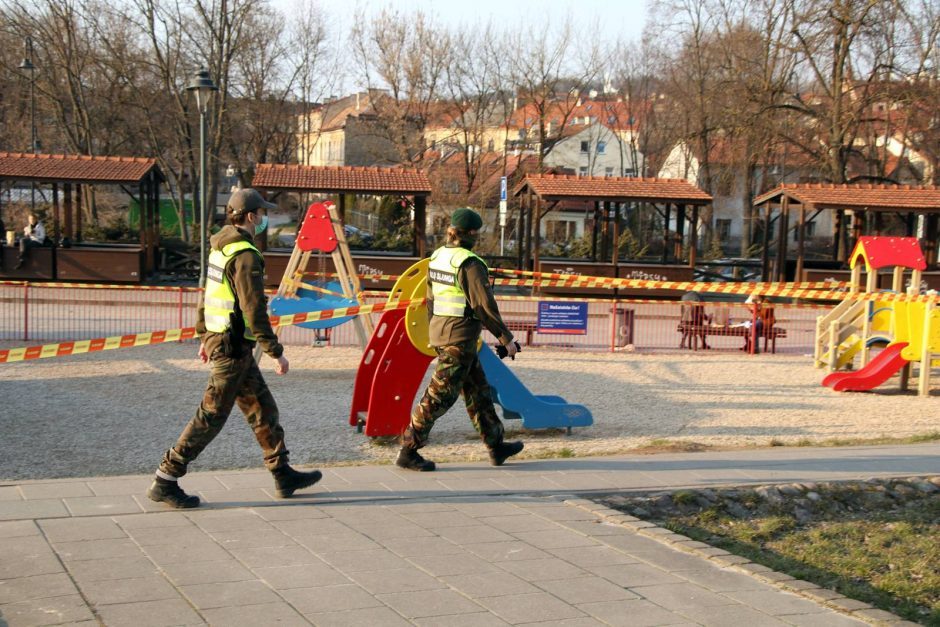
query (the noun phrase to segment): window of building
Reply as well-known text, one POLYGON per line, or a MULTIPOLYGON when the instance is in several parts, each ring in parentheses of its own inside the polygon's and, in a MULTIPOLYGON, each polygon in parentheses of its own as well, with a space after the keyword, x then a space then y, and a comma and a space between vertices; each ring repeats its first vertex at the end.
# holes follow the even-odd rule
POLYGON ((614 168, 612 167, 606 167, 605 170, 605 176, 610 177, 612 177, 614 173, 614 168))
POLYGON ((589 151, 589 142, 587 141, 581 141, 580 144, 580 152, 584 153, 588 153, 589 151))
POLYGON ((494 151, 494 148, 495 144, 493 139, 488 140, 488 146, 487 150, 490 152, 494 151))
POLYGON ((588 168, 585 166, 581 166, 579 169, 579 176, 586 176, 588 172, 588 168))
POLYGON ((606 142, 604 141, 598 141, 597 144, 597 153, 600 154, 604 154, 606 149, 606 142))
POLYGON ((556 243, 565 242, 574 239, 576 235, 576 221, 572 220, 545 220, 545 236, 547 240, 556 243))
MULTIPOLYGON (((804 224, 804 228, 805 240, 809 240, 811 238, 815 236, 815 229, 816 225, 814 221, 809 221, 804 224)), ((799 228, 798 223, 794 229, 793 239, 794 243, 799 241, 799 228)))
POLYGON ((730 240, 731 226, 731 219, 716 219, 716 235, 721 243, 726 243, 730 240))

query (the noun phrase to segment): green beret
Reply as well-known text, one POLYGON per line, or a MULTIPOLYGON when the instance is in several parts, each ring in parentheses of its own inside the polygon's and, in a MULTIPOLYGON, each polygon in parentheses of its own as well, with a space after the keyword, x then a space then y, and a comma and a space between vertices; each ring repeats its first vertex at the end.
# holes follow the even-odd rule
POLYGON ((463 207, 454 211, 451 218, 451 225, 458 228, 469 231, 472 230, 479 230, 483 225, 483 221, 480 215, 470 208, 463 207))

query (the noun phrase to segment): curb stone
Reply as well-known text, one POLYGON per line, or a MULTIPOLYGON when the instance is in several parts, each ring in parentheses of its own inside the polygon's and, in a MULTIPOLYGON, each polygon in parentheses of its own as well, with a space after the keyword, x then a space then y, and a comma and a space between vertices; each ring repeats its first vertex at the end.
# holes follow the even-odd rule
POLYGON ((889 612, 875 608, 866 603, 849 598, 835 591, 820 587, 810 582, 795 579, 785 573, 774 571, 768 567, 752 562, 748 559, 691 539, 649 522, 640 520, 613 509, 603 507, 599 509, 583 505, 587 500, 556 494, 555 500, 593 513, 605 522, 619 525, 651 539, 685 552, 697 555, 711 562, 751 576, 758 580, 781 589, 807 598, 819 604, 872 624, 899 627, 903 625, 918 625, 889 612))

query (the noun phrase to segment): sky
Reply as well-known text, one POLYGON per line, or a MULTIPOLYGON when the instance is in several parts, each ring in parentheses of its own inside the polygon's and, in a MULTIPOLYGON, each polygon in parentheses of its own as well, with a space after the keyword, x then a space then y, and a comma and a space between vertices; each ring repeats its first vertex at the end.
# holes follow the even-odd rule
MULTIPOLYGON (((524 24, 527 20, 540 19, 550 12, 558 15, 560 21, 569 12, 578 27, 598 23, 603 40, 615 41, 618 37, 625 40, 638 40, 642 32, 647 13, 647 0, 317 0, 330 17, 345 20, 344 29, 348 28, 356 7, 362 7, 368 13, 375 13, 386 7, 392 7, 406 13, 417 10, 436 17, 441 23, 451 26, 468 25, 491 20, 497 24, 524 24)), ((298 0, 273 0, 274 5, 287 14, 298 0)))

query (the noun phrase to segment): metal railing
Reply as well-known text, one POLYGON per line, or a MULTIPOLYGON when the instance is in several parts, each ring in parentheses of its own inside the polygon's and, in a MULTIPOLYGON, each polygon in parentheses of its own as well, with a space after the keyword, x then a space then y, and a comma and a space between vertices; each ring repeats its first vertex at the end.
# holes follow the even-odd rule
MULTIPOLYGON (((119 286, 92 287, 70 284, 60 285, 0 282, 0 340, 22 344, 34 344, 81 340, 195 326, 199 288, 119 286)), ((654 351, 680 351, 680 343, 689 343, 689 329, 681 325, 690 303, 670 301, 517 297, 498 297, 501 314, 520 343, 558 349, 615 352, 625 350, 654 351), (582 334, 553 334, 539 328, 539 302, 587 302, 586 328, 582 334)), ((776 352, 806 355, 813 353, 816 318, 832 308, 810 305, 774 304, 775 328, 783 331, 776 340, 776 352)), ((742 303, 706 302, 700 304, 711 321, 700 329, 712 351, 733 351, 744 347, 745 339, 741 327, 748 324, 754 314, 742 303)), ((281 341, 288 345, 354 346, 359 343, 353 325, 345 324, 331 329, 318 331, 299 327, 281 327, 278 331, 281 341)), ((372 292, 365 295, 364 300, 370 304, 384 300, 384 295, 372 292)), ((484 340, 492 344, 496 339, 486 332, 484 340)))

